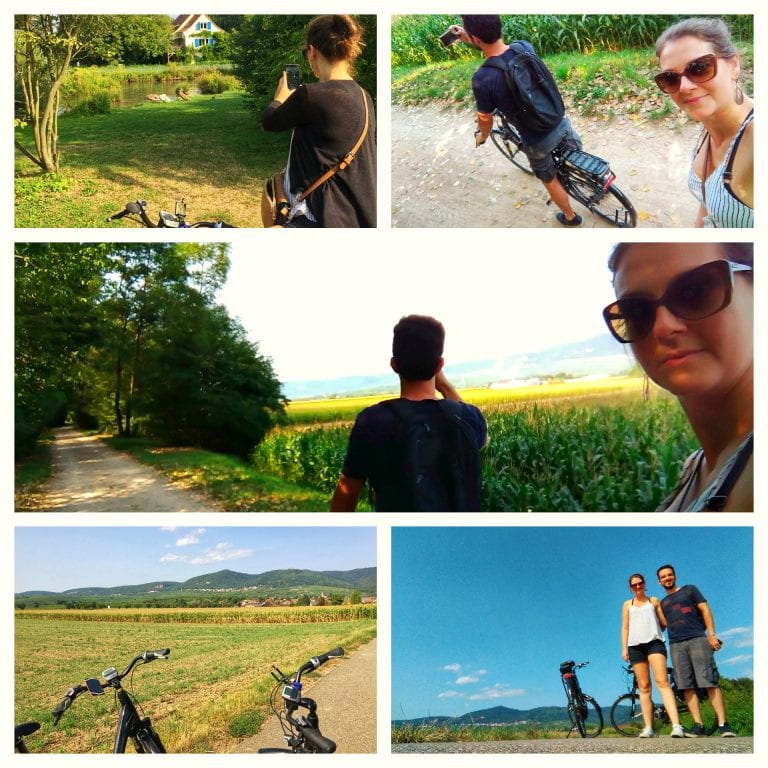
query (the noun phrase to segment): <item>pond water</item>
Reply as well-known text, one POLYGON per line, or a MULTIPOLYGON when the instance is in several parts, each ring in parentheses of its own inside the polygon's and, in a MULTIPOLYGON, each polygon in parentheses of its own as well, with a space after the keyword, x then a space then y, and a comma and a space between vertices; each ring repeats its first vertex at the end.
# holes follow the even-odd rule
POLYGON ((147 96, 151 94, 159 95, 163 94, 173 101, 177 100, 176 91, 180 86, 191 95, 200 94, 193 80, 173 80, 175 81, 153 82, 149 81, 123 84, 120 103, 113 104, 113 108, 131 107, 148 101, 147 96))

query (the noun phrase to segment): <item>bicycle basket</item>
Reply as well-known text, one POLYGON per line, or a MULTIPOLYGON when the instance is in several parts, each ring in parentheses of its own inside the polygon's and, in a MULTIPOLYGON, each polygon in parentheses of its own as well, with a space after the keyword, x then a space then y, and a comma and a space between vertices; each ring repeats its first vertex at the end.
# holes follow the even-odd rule
POLYGON ((607 162, 603 159, 580 150, 571 150, 569 149, 562 152, 562 159, 564 164, 570 172, 580 175, 585 175, 606 187, 613 180, 614 176, 607 162))

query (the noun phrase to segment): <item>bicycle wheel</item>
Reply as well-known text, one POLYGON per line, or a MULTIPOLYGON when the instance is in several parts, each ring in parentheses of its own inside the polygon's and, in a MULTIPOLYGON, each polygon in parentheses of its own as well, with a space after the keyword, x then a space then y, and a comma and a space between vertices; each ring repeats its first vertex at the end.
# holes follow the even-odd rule
MULTIPOLYGON (((620 735, 636 738, 645 726, 640 706, 639 695, 632 693, 626 693, 618 698, 611 707, 610 720, 613 727, 620 735)), ((661 726, 661 720, 656 716, 660 708, 653 704, 653 721, 652 726, 656 732, 661 726)))
POLYGON ((148 732, 143 732, 138 734, 134 738, 134 743, 137 753, 154 754, 164 754, 166 751, 156 734, 148 732))
POLYGON ((491 132, 491 137, 494 144, 503 155, 522 171, 530 175, 534 175, 527 156, 520 147, 522 140, 515 130, 515 129, 508 125, 504 125, 497 122, 491 132))
POLYGON ((580 701, 575 701, 574 717, 576 726, 580 734, 584 738, 593 738, 599 735, 603 727, 603 717, 601 709, 593 697, 587 695, 583 695, 580 701))
MULTIPOLYGON (((710 736, 716 732, 718 727, 718 719, 708 698, 701 698, 699 700, 703 727, 706 735, 710 736)), ((677 705, 681 725, 687 730, 694 726, 694 721, 686 704, 678 700, 677 705)))
POLYGON ((560 173, 559 177, 565 189, 571 196, 608 223, 621 228, 632 228, 636 226, 637 214, 632 204, 623 192, 613 184, 606 190, 595 181, 568 173, 560 173))

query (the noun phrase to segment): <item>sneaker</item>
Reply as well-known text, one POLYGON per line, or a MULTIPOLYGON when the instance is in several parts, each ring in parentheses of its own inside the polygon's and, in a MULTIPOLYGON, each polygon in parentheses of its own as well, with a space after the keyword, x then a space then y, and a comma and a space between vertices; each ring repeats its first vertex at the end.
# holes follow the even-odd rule
POLYGON ((639 733, 639 738, 651 738, 655 737, 654 730, 650 727, 646 727, 639 733))
POLYGON ((559 223, 565 226, 569 226, 573 227, 581 225, 583 221, 581 216, 577 212, 572 219, 567 219, 564 213, 559 212, 556 214, 556 218, 559 223))
POLYGON ((719 732, 721 737, 735 737, 736 734, 733 732, 731 728, 727 722, 723 723, 725 724, 719 726, 719 732))
POLYGON ((699 723, 695 723, 692 727, 686 730, 684 734, 687 737, 691 738, 695 738, 700 737, 705 735, 703 725, 699 723))
POLYGON ((685 738, 685 733, 683 729, 682 725, 678 724, 672 726, 671 735, 672 738, 685 738))

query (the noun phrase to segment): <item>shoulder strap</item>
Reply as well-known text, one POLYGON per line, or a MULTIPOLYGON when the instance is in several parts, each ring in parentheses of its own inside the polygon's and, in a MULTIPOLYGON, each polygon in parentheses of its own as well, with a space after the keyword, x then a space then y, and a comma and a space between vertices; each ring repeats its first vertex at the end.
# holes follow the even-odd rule
POLYGON ((295 205, 306 199, 312 192, 324 183, 339 171, 343 170, 352 162, 361 146, 367 134, 369 126, 369 113, 367 97, 364 90, 360 86, 360 90, 363 98, 365 113, 365 121, 363 130, 359 138, 352 149, 334 166, 326 172, 305 190, 296 197, 295 205))
POLYGON ((726 187, 730 188, 730 183, 732 179, 732 170, 737 150, 747 125, 752 121, 754 113, 754 108, 748 114, 739 129, 730 150, 726 166, 723 175, 723 182, 726 187))
POLYGON ((708 511, 721 511, 725 505, 726 501, 736 482, 741 474, 753 452, 753 434, 750 434, 739 450, 735 460, 719 487, 714 490, 709 496, 705 504, 704 509, 708 511))

